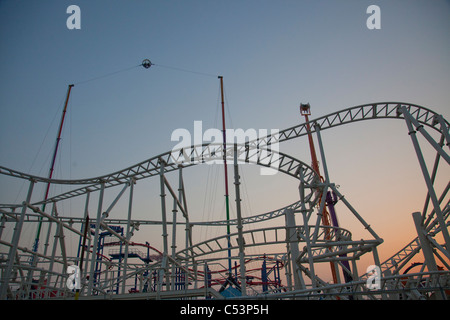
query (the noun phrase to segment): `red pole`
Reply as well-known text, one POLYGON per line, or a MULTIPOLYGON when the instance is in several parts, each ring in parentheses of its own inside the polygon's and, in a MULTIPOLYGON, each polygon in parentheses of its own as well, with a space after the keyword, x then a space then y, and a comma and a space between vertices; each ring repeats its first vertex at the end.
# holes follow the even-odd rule
MULTIPOLYGON (((225 117, 224 98, 223 81, 223 77, 219 75, 220 83, 221 94, 222 114, 223 136, 223 159, 224 163, 225 183, 225 192, 226 208, 227 230, 227 235, 230 236, 229 213, 229 203, 228 180, 227 166, 226 155, 226 134, 225 117)), ((230 276, 231 276, 231 269, 232 271, 231 262, 231 244, 229 236, 228 239, 228 264, 230 276)))
MULTIPOLYGON (((53 156, 49 175, 49 179, 51 179, 53 175, 54 167, 61 137, 64 122, 68 104, 68 102, 71 90, 74 85, 72 84, 70 85, 69 85, 67 94, 64 107, 60 124, 57 137, 56 144, 53 156)), ((47 200, 49 191, 50 183, 50 181, 47 185, 47 188, 44 201, 45 200, 47 200)), ((43 206, 43 210, 41 211, 44 211, 45 207, 45 203, 43 206)))
MULTIPOLYGON (((59 128, 52 160, 49 175, 49 179, 52 179, 54 168, 55 163, 60 141, 61 139, 62 130, 67 109, 71 89, 75 85, 71 84, 68 86, 68 90, 63 111, 59 128)), ((39 241, 42 223, 42 217, 40 217, 35 242, 33 246, 33 252, 37 252, 39 241)), ((45 202, 48 198, 49 190, 51 182, 48 182, 47 185, 44 200, 45 202)), ((46 204, 44 203, 42 207, 42 211, 45 211, 46 204)))
MULTIPOLYGON (((309 104, 305 105, 301 104, 300 107, 301 114, 305 117, 306 124, 311 155, 312 161, 312 167, 314 171, 318 174, 318 176, 322 179, 317 158, 313 140, 308 116, 310 113, 310 108, 309 104)), ((331 226, 330 215, 324 206, 322 213, 322 224, 325 226, 331 226)), ((331 271, 334 283, 338 283, 337 278, 336 270, 335 270, 333 262, 330 262, 331 271)), ((330 233, 327 229, 325 236, 327 240, 331 239, 330 233)), ((322 193, 319 198, 319 203, 320 203, 323 195, 322 193)))

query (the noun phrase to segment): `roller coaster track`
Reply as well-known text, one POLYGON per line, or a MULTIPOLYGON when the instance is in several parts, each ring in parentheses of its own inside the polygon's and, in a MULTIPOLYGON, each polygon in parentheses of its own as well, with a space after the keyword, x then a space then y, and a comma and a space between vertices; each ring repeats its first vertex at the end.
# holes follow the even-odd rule
MULTIPOLYGON (((45 203, 53 203, 121 185, 124 186, 122 193, 136 181, 156 176, 163 176, 168 173, 199 164, 212 163, 225 159, 232 160, 236 150, 240 163, 251 163, 266 167, 273 168, 298 180, 308 192, 302 201, 297 201, 283 208, 255 216, 243 218, 242 223, 246 224, 263 221, 284 215, 287 210, 298 210, 302 206, 309 202, 311 206, 318 204, 319 198, 314 191, 324 186, 320 178, 312 168, 301 161, 283 153, 275 151, 269 146, 307 135, 307 124, 303 123, 267 136, 241 144, 228 144, 225 150, 222 144, 212 144, 196 145, 167 152, 154 157, 122 170, 109 174, 93 178, 70 180, 43 178, 0 166, 0 174, 34 182, 75 186, 72 190, 32 204, 25 202, 21 204, 0 204, 0 213, 11 221, 19 221, 18 214, 13 211, 22 206, 22 222, 27 220, 26 208, 43 215, 36 207, 45 203)), ((440 115, 427 108, 413 104, 398 102, 381 102, 352 107, 308 121, 312 131, 315 132, 365 120, 386 119, 394 119, 406 121, 413 126, 415 131, 420 132, 436 150, 438 155, 449 164, 450 158, 443 145, 450 146, 449 123, 440 115), (424 128, 428 128, 441 135, 441 142, 436 142, 424 128)), ((380 243, 379 239, 373 240, 350 241, 351 236, 349 232, 341 228, 334 228, 315 225, 314 247, 308 252, 303 252, 296 262, 305 263, 311 259, 322 262, 341 253, 357 255, 367 252, 380 243), (322 236, 326 233, 331 234, 333 241, 325 241, 322 236), (355 245, 354 249, 348 249, 351 245, 355 245)), ((176 258, 180 261, 206 257, 214 253, 227 250, 229 238, 238 237, 237 233, 229 236, 223 236, 198 243, 176 253, 176 258)), ((286 234, 286 226, 242 231, 246 247, 286 243, 290 241, 286 234)), ((419 238, 415 238, 396 254, 381 265, 383 271, 390 271, 395 275, 410 258, 420 250, 419 238)), ((442 225, 435 219, 426 223, 426 232, 431 237, 441 232, 442 225)), ((296 226, 297 241, 310 241, 309 235, 313 233, 308 229, 314 227, 296 226)), ((237 219, 228 221, 206 221, 190 223, 192 225, 213 225, 238 224, 237 219)), ((447 226, 450 209, 448 201, 442 211, 447 226)), ((17 249, 28 253, 30 251, 16 245, 17 249)), ((58 217, 59 223, 69 218, 58 217)), ((162 224, 162 221, 154 221, 153 224, 162 224)), ((232 249, 237 250, 237 246, 233 244, 232 249)))
MULTIPOLYGON (((286 243, 286 227, 270 227, 251 230, 247 230, 243 232, 244 240, 246 247, 286 243)), ((177 255, 180 260, 184 260, 187 254, 196 258, 227 250, 228 235, 224 235, 201 242, 178 252, 177 255)), ((323 243, 327 242, 324 235, 328 232, 332 236, 331 240, 336 241, 338 237, 350 239, 351 235, 349 231, 341 228, 337 228, 321 226, 318 237, 318 241, 323 243)), ((294 241, 305 241, 308 234, 311 241, 313 237, 313 232, 310 230, 314 230, 315 226, 308 226, 308 232, 306 232, 304 226, 297 226, 296 228, 297 239, 294 241)), ((238 233, 234 233, 229 236, 232 240, 238 237, 238 233)), ((231 249, 238 249, 237 245, 233 240, 231 249)))
MULTIPOLYGON (((311 131, 315 132, 316 125, 319 125, 321 130, 332 128, 343 125, 366 120, 383 119, 397 119, 404 120, 405 116, 401 111, 401 107, 405 107, 417 122, 423 125, 431 128, 445 135, 448 146, 450 142, 449 135, 450 124, 442 116, 429 109, 418 105, 400 102, 379 102, 351 107, 346 109, 323 116, 310 121, 311 131)), ((277 142, 281 142, 307 135, 307 124, 303 123, 296 126, 279 131, 276 135, 269 135, 261 139, 255 140, 254 143, 265 145, 269 145, 277 142)))
MULTIPOLYGON (((139 180, 160 174, 161 163, 164 163, 164 173, 177 170, 180 163, 180 154, 191 161, 181 163, 184 167, 212 161, 218 161, 223 159, 223 147, 219 144, 205 144, 201 146, 192 146, 188 148, 173 150, 159 155, 122 170, 106 175, 93 178, 69 180, 50 179, 24 173, 15 170, 0 166, 0 174, 12 176, 18 178, 54 184, 87 185, 87 186, 65 193, 47 200, 47 203, 61 200, 84 194, 88 192, 100 190, 100 186, 103 182, 106 188, 130 182, 130 178, 139 180)), ((405 119, 400 107, 405 107, 418 123, 430 127, 445 136, 448 145, 450 145, 450 124, 440 115, 427 108, 417 105, 399 102, 380 102, 352 107, 320 117, 310 121, 312 133, 316 131, 314 127, 319 126, 321 130, 332 128, 342 125, 366 120, 383 119, 405 119)), ((282 142, 307 135, 306 122, 299 125, 279 131, 276 135, 271 135, 239 145, 239 154, 245 154, 247 162, 251 162, 270 167, 270 159, 277 153, 273 151, 267 151, 267 147, 277 142, 282 142), (256 154, 258 158, 256 162, 251 161, 248 150, 257 150, 256 154)), ((299 169, 307 170, 308 181, 314 173, 310 167, 298 160, 283 153, 279 153, 279 170, 298 179, 299 169)), ((231 160, 234 145, 229 145, 225 151, 226 158, 231 160)), ((35 204, 43 204, 44 200, 35 204)))
MULTIPOLYGON (((46 201, 41 201, 33 204, 36 205, 60 201, 85 194, 89 192, 99 191, 103 184, 108 188, 123 184, 129 184, 131 179, 138 180, 160 175, 161 167, 161 163, 164 163, 164 173, 167 173, 178 170, 180 165, 184 167, 189 167, 197 164, 223 160, 223 145, 217 144, 206 144, 201 146, 192 146, 188 148, 179 149, 167 152, 128 168, 109 175, 89 179, 71 180, 59 180, 55 179, 51 180, 44 178, 26 174, 0 166, 0 174, 7 175, 23 179, 55 184, 82 185, 87 185, 82 187, 50 198, 46 201), (189 160, 188 164, 185 160, 181 165, 180 154, 185 154, 189 160)), ((253 163, 267 167, 271 166, 271 158, 277 158, 277 170, 295 178, 300 179, 300 172, 306 184, 311 184, 316 176, 315 172, 306 164, 286 154, 259 148, 251 155, 249 155, 250 149, 245 144, 237 145, 239 155, 245 158, 245 163, 253 163)), ((225 153, 227 160, 233 160, 234 145, 230 145, 226 148, 225 153)))
MULTIPOLYGON (((219 144, 206 144, 201 146, 192 146, 188 148, 173 150, 148 159, 135 165, 111 174, 93 178, 72 180, 49 179, 28 174, 0 166, 0 174, 12 176, 18 178, 54 184, 87 185, 82 187, 50 198, 46 201, 40 201, 33 205, 38 205, 58 201, 85 194, 85 193, 100 190, 103 183, 106 188, 130 182, 131 178, 137 180, 159 175, 161 163, 165 163, 164 168, 165 173, 177 170, 180 163, 180 154, 184 154, 184 159, 189 159, 188 164, 182 163, 183 167, 211 161, 223 160, 223 146, 219 144)), ((450 145, 449 123, 440 115, 422 106, 400 102, 379 102, 352 107, 320 117, 310 121, 312 133, 318 125, 322 130, 360 121, 379 119, 405 119, 400 107, 405 107, 418 123, 429 127, 442 134, 447 141, 447 145, 450 145)), ((266 147, 278 142, 282 142, 307 135, 306 122, 293 127, 279 131, 276 135, 269 135, 239 146, 238 153, 245 154, 246 162, 257 157, 257 164, 271 167, 271 160, 276 153, 275 151, 267 151, 266 147), (249 150, 257 151, 249 157, 249 150)), ((281 152, 276 157, 278 170, 299 179, 299 170, 303 170, 307 180, 311 184, 314 173, 312 168, 300 161, 281 152)), ((280 209, 270 213, 248 218, 252 221, 259 221, 268 217, 276 217, 284 209, 280 209)), ((228 160, 232 160, 233 145, 229 145, 225 151, 228 160)), ((18 207, 22 204, 14 205, 0 205, 0 207, 18 207)), ((216 224, 225 224, 225 220, 216 224)), ((298 206, 297 202, 290 206, 298 206)), ((231 225, 237 222, 230 221, 231 225)))
MULTIPOLYGON (((392 274, 398 274, 399 270, 406 266, 406 265, 414 255, 418 253, 421 249, 420 243, 418 237, 416 237, 403 248, 395 254, 380 265, 381 271, 386 275, 388 270, 392 274)), ((437 219, 435 219, 427 228, 428 234, 434 236, 441 232, 437 219)), ((443 211, 445 220, 447 223, 447 227, 449 227, 450 207, 450 203, 448 202, 443 211)), ((364 275, 360 278, 365 279, 365 275, 364 275)))

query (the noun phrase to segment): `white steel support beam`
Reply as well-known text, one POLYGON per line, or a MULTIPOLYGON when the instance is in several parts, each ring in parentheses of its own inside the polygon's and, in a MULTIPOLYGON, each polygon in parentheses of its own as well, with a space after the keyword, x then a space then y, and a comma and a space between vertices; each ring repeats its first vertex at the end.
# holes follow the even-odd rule
MULTIPOLYGON (((321 129, 319 124, 315 125, 317 140, 318 140, 319 150, 322 162, 322 168, 324 173, 325 179, 325 183, 328 187, 330 181, 326 159, 322 140, 321 133, 321 129)), ((337 279, 337 283, 341 283, 340 276, 337 262, 333 262, 333 266, 335 270, 335 274, 337 279)), ((327 195, 327 189, 329 188, 324 188, 322 192, 322 199, 326 199, 327 195)))
POLYGON ((447 147, 449 147, 450 149, 450 136, 449 129, 446 124, 444 118, 441 116, 443 115, 437 115, 437 120, 439 123, 441 127, 441 131, 444 137, 445 136, 446 143, 447 147))
POLYGON ((240 280, 241 292, 242 296, 247 296, 246 289, 246 276, 245 257, 245 253, 244 244, 245 246, 243 235, 243 229, 241 208, 240 185, 240 180, 238 163, 237 158, 237 147, 235 144, 234 153, 234 177, 236 204, 237 221, 238 241, 239 252, 240 268, 240 280))
MULTIPOLYGON (((308 256, 309 270, 310 270, 312 275, 315 275, 315 270, 313 256, 311 243, 310 238, 310 229, 308 226, 308 221, 306 217, 307 213, 308 212, 304 209, 300 209, 303 216, 304 226, 304 233, 305 231, 304 240, 306 245, 303 249, 303 252, 307 252, 308 256)), ((317 287, 317 285, 315 277, 311 277, 311 281, 312 285, 313 288, 317 287)), ((301 264, 298 258, 295 261, 294 259, 296 266, 298 263, 299 267, 301 264)), ((304 204, 302 204, 302 207, 304 208, 304 204)))
POLYGON ((75 229, 69 225, 63 222, 55 216, 53 216, 44 212, 37 207, 27 204, 26 206, 32 210, 36 213, 38 213, 43 216, 47 218, 49 220, 57 223, 62 225, 65 228, 81 236, 83 235, 81 232, 75 229))
MULTIPOLYGON (((182 204, 184 208, 186 213, 185 220, 185 248, 188 248, 192 243, 192 233, 191 226, 189 221, 189 217, 185 192, 183 176, 183 168, 180 164, 179 169, 179 189, 178 198, 182 199, 182 204)), ((189 285, 189 275, 186 271, 185 276, 185 290, 187 290, 189 285)), ((188 259, 189 255, 187 251, 186 252, 185 269, 188 270, 189 263, 188 259)), ((192 262, 194 266, 196 265, 193 257, 192 262)), ((197 282, 195 280, 195 288, 197 282)), ((175 255, 174 258, 175 260, 175 255)))
POLYGON ((427 266, 429 271, 437 271, 437 266, 434 257, 431 245, 427 238, 425 230, 423 227, 422 223, 421 214, 420 212, 414 212, 412 215, 418 236, 419 241, 422 249, 425 260, 425 262, 427 266))
POLYGON ((94 281, 94 276, 95 268, 97 261, 99 258, 97 254, 99 238, 99 233, 101 225, 102 207, 105 188, 105 183, 103 182, 101 186, 99 198, 98 203, 97 217, 95 231, 92 255, 90 268, 89 277, 88 291, 87 293, 88 295, 92 295, 93 291, 94 281))
POLYGON ((87 268, 84 267, 87 266, 87 262, 89 261, 89 251, 90 250, 86 250, 86 245, 84 237, 84 234, 86 234, 86 238, 90 239, 89 240, 89 244, 91 240, 90 234, 88 238, 88 230, 90 230, 89 221, 89 210, 90 192, 87 192, 86 197, 84 209, 84 215, 81 229, 83 232, 83 236, 80 236, 79 245, 78 258, 80 259, 78 264, 80 268, 80 279, 84 279, 84 275, 86 272, 87 268), (87 251, 86 258, 87 259, 84 259, 84 255, 86 251, 87 251), (85 263, 85 265, 82 264, 85 263))
POLYGON ((337 189, 335 185, 334 184, 330 184, 330 188, 335 192, 338 197, 347 207, 353 214, 362 224, 365 228, 365 229, 369 231, 375 239, 380 241, 381 244, 382 240, 375 232, 358 213, 345 198, 337 189))
MULTIPOLYGON (((130 225, 132 213, 133 196, 135 180, 134 178, 130 178, 129 184, 130 186, 129 202, 128 207, 128 212, 126 230, 126 237, 127 241, 125 243, 125 250, 123 262, 123 271, 122 290, 122 294, 124 294, 125 293, 128 264, 129 246, 129 239, 130 241, 132 234, 132 230, 130 233, 130 225)), ((120 259, 119 257, 119 261, 120 263, 120 259)), ((123 192, 125 189, 124 187, 123 192)))
MULTIPOLYGON (((164 276, 165 276, 168 263, 168 239, 167 224, 166 211, 166 207, 165 196, 166 198, 165 189, 165 179, 164 172, 165 162, 161 158, 160 171, 160 191, 161 203, 162 225, 163 251, 163 257, 161 267, 158 271, 158 292, 160 292, 162 284, 164 280, 164 276)), ((167 288, 169 285, 168 281, 166 281, 167 288)))
POLYGON ((1 222, 0 229, 0 240, 2 237, 3 231, 5 227, 5 223, 7 219, 5 214, 2 214, 1 219, 0 217, 1 222))
MULTIPOLYGON (((434 184, 438 168, 439 164, 439 161, 441 157, 439 153, 437 151, 435 159, 431 176, 431 183, 434 184)), ((430 195, 427 191, 427 194, 424 206, 422 213, 422 222, 424 222, 426 217, 428 207, 430 199, 430 195)), ((444 135, 441 135, 441 138, 439 144, 441 146, 443 146, 444 140, 444 135)))
MULTIPOLYGON (((44 243, 44 247, 43 254, 46 255, 48 250, 50 240, 50 236, 53 223, 50 221, 49 221, 46 238, 44 243)), ((54 216, 56 212, 56 203, 54 202, 52 206, 52 215, 54 216)))
POLYGON ((30 180, 28 191, 26 199, 23 203, 22 210, 19 218, 16 223, 12 240, 12 246, 11 246, 8 254, 8 258, 7 262, 6 269, 3 274, 3 276, 0 294, 0 299, 6 299, 9 286, 9 282, 11 277, 15 259, 23 226, 27 205, 31 200, 33 189, 35 182, 34 180, 30 180))
POLYGON ((130 185, 130 183, 125 183, 122 189, 116 197, 108 208, 104 213, 106 213, 106 216, 109 216, 109 214, 113 208, 117 203, 122 196, 126 190, 130 185))
MULTIPOLYGON (((416 132, 413 128, 411 121, 407 115, 407 111, 404 106, 402 110, 405 116, 405 121, 417 156, 428 191, 431 200, 434 208, 437 219, 441 227, 444 239, 446 246, 446 250, 450 252, 450 236, 444 220, 442 212, 434 189, 433 184, 426 165, 418 140, 416 136, 416 132)), ((444 154, 438 151, 441 156, 444 154)))
POLYGON ((289 244, 291 260, 291 265, 294 281, 294 290, 305 289, 305 284, 303 279, 301 270, 297 264, 297 261, 300 255, 299 248, 299 240, 297 237, 295 218, 294 214, 294 210, 290 209, 285 210, 286 226, 286 242, 289 244))
MULTIPOLYGON (((176 247, 177 249, 176 242, 176 236, 177 216, 177 201, 174 197, 173 202, 172 215, 173 213, 172 220, 172 233, 171 258, 175 260, 176 256, 176 247)), ((176 265, 172 263, 172 273, 171 290, 175 290, 176 284, 176 265)))
MULTIPOLYGON (((320 196, 320 204, 318 210, 316 221, 315 228, 312 241, 315 242, 317 239, 320 228, 321 223, 322 221, 322 217, 324 209, 326 202, 326 197, 322 196, 321 198, 320 196)), ((329 185, 326 185, 320 188, 323 190, 319 191, 325 194, 327 192, 328 186, 329 185)), ((305 187, 304 186, 303 182, 301 182, 300 185, 301 188, 305 187)), ((302 178, 301 181, 303 181, 302 178)))
MULTIPOLYGON (((185 298, 211 293, 208 287, 195 290, 176 290, 175 269, 185 271, 185 287, 200 287, 207 276, 197 269, 207 263, 213 270, 213 286, 220 285, 226 271, 218 270, 226 262, 227 239, 225 235, 193 243, 193 226, 237 226, 237 232, 228 235, 232 240, 233 259, 240 259, 240 282, 243 295, 236 299, 251 299, 258 290, 252 291, 245 278, 250 266, 244 262, 259 259, 259 254, 249 255, 249 249, 256 248, 263 250, 285 245, 287 249, 283 258, 288 290, 280 293, 266 292, 258 298, 340 298, 355 297, 378 299, 382 297, 424 298, 448 289, 450 273, 438 271, 423 272, 426 265, 441 264, 448 268, 447 260, 450 256, 449 233, 450 204, 448 198, 450 182, 441 195, 436 184, 445 182, 450 156, 450 144, 449 123, 440 115, 423 107, 402 103, 386 102, 353 107, 309 121, 314 131, 307 130, 305 123, 253 141, 235 145, 211 144, 197 145, 164 153, 117 172, 87 179, 65 180, 43 178, 0 167, 0 175, 30 183, 27 202, 0 204, 0 236, 7 237, 0 244, 4 249, 4 259, 1 266, 0 299, 42 299, 53 298, 72 299, 73 292, 67 289, 65 266, 73 262, 83 266, 80 249, 86 250, 86 261, 82 269, 81 281, 84 299, 185 298), (419 236, 391 258, 380 264, 377 246, 383 242, 330 181, 332 172, 328 172, 323 130, 361 121, 386 118, 406 121, 428 192, 418 212, 413 217, 419 236), (237 219, 230 220, 190 222, 181 170, 199 164, 223 160, 224 155, 229 160, 241 160, 266 167, 277 164, 279 172, 299 181, 300 200, 283 208, 254 216, 242 218, 239 167, 235 169, 235 182, 237 219), (130 245, 145 246, 141 243, 131 243, 136 221, 131 220, 137 195, 129 181, 160 178, 162 215, 156 220, 136 220, 152 228, 163 229, 162 243, 156 248, 146 245, 148 249, 159 253, 151 256, 152 264, 143 259, 135 263, 131 257, 136 251, 130 245), (315 131, 322 157, 321 165, 325 179, 321 180, 311 167, 292 157, 270 149, 271 145, 310 134, 315 131), (350 231, 340 228, 321 225, 321 214, 327 204, 325 194, 333 189, 347 212, 354 215, 368 231, 370 240, 352 240, 350 231), (359 279, 355 263, 366 253, 373 254, 373 259, 382 271, 381 289, 377 291, 365 291, 365 274, 359 279), (336 272, 339 264, 353 271, 353 282, 340 285, 331 285, 321 280, 319 262, 334 262, 336 272), (42 254, 20 246, 26 239, 27 224, 31 227, 42 219, 47 236, 42 254), (31 192, 36 193, 37 183, 64 186, 65 192, 44 201, 32 202, 31 192), (426 249, 426 263, 418 276, 404 275, 399 274, 422 248, 426 249), (116 263, 101 255, 105 237, 111 235, 119 240, 108 245, 120 246, 120 261, 116 263), (76 203, 78 214, 73 217, 66 212, 66 201, 85 195, 86 199, 83 218, 84 199, 76 203), (126 210, 115 218, 107 218, 123 200, 128 201, 128 217, 126 210), (90 223, 88 214, 89 194, 95 192, 96 203, 92 203, 97 211, 90 223), (127 290, 135 276, 140 278, 140 293, 129 294, 127 290), (168 173, 178 170, 179 176, 178 190, 170 186, 168 173), (246 223, 270 222, 270 227, 247 230, 246 223), (78 254, 74 257, 68 241, 75 237, 77 242, 80 234, 78 254), (52 213, 39 209, 44 204, 53 206, 52 213), (429 156, 435 157, 428 169, 425 164, 429 156), (109 200, 105 192, 109 187, 113 196, 109 200), (114 224, 123 227, 123 234, 115 229, 114 224), (286 221, 270 220, 283 215, 286 221), (184 225, 185 239, 179 239, 184 225), (304 220, 297 225, 295 221, 301 218, 300 213, 304 220), (428 148, 429 143, 433 148, 430 155, 428 148), (125 196, 130 185, 130 197, 125 196), (351 260, 351 269, 345 261, 351 260), (442 165, 445 173, 440 177, 442 165)), ((277 250, 272 260, 278 263, 280 254, 277 250)))
MULTIPOLYGON (((428 142, 429 142, 448 164, 450 164, 450 157, 442 148, 430 135, 424 128, 424 126, 417 121, 407 110, 407 109, 404 105, 401 109, 407 123, 413 124, 417 131, 419 131, 428 142)), ((448 136, 448 130, 444 126, 442 134, 448 136)), ((412 132, 412 129, 410 129, 410 132, 412 132)))
MULTIPOLYGON (((53 268, 55 259, 57 244, 56 238, 58 237, 58 233, 61 228, 61 224, 57 224, 56 229, 56 231, 54 237, 52 252, 51 257, 49 264, 48 271, 48 279, 47 277, 48 284, 50 284, 52 279, 53 272, 53 268)), ((56 204, 55 202, 52 209, 52 213, 55 218, 59 217, 58 216, 58 213, 56 208, 56 204)), ((51 224, 50 224, 48 233, 48 237, 50 235, 51 227, 50 229, 51 224)), ((46 241, 48 246, 48 241, 46 241)), ((66 271, 66 269, 63 270, 66 271)))

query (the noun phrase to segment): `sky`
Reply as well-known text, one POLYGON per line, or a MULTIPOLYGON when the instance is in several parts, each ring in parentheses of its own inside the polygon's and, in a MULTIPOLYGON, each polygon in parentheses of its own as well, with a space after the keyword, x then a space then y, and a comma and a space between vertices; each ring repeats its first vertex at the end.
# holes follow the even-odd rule
MULTIPOLYGON (((384 1, 380 0, 291 0, 163 1, 151 0, 114 1, 50 0, 44 1, 0 0, 0 166, 41 176, 47 176, 68 84, 73 84, 54 178, 67 179, 94 177, 119 170, 172 149, 176 142, 170 140, 172 132, 179 128, 193 129, 194 121, 203 121, 203 129, 221 126, 218 74, 224 77, 228 128, 283 129, 303 122, 298 109, 300 103, 310 103, 313 118, 358 105, 384 101, 398 101, 417 104, 431 109, 449 119, 450 83, 450 2, 442 0, 427 1, 411 0, 384 1), (380 7, 381 29, 370 30, 367 26, 367 8, 374 4, 380 7), (72 4, 78 5, 81 13, 80 29, 68 29, 66 23, 70 15, 65 11, 72 4), (148 69, 139 66, 144 59, 150 59, 155 65, 148 69)), ((404 121, 378 120, 353 124, 322 132, 331 180, 340 186, 340 190, 387 244, 380 255, 386 258, 416 236, 410 213, 422 210, 426 189, 404 121)), ((285 177, 260 177, 253 168, 246 168, 246 215, 255 215, 290 204, 298 199, 297 182, 285 177)), ((223 216, 212 215, 211 202, 206 200, 208 179, 214 175, 216 184, 222 169, 202 168, 185 174, 192 182, 189 202, 196 221, 207 218, 221 220, 223 216)), ((297 139, 280 146, 280 150, 310 164, 307 139, 297 139)), ((8 178, 0 177, 1 203, 20 202, 23 186, 12 187, 8 178)), ((437 186, 447 183, 449 170, 445 167, 437 186)), ((424 146, 425 155, 431 162, 435 154, 424 146)), ((136 203, 136 211, 145 211, 145 204, 136 203)), ((347 221, 350 231, 354 222, 347 221)))

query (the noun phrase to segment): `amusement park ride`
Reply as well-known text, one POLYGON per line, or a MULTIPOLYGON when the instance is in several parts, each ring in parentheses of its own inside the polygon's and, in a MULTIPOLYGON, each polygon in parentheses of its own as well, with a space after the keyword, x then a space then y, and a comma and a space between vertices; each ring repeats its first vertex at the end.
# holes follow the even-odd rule
MULTIPOLYGON (((300 113, 306 122, 245 143, 227 143, 223 87, 223 78, 219 76, 221 92, 223 142, 197 145, 164 153, 125 169, 95 178, 72 180, 59 180, 52 177, 66 111, 73 85, 69 85, 49 174, 46 179, 0 166, 0 177, 6 181, 16 179, 28 183, 28 192, 23 202, 0 204, 1 223, 0 228, 0 299, 313 299, 365 300, 374 299, 447 299, 450 292, 450 238, 448 229, 450 210, 448 193, 450 182, 439 192, 435 189, 434 182, 441 166, 448 170, 450 137, 448 121, 429 109, 408 103, 396 102, 373 103, 352 107, 310 120, 310 104, 300 104, 300 113), (386 261, 380 261, 378 247, 383 241, 338 189, 330 179, 321 135, 321 131, 361 121, 391 118, 405 123, 428 191, 423 211, 412 213, 418 235, 386 261), (242 162, 273 168, 298 182, 299 200, 282 208, 248 217, 241 216, 240 166, 242 162), (191 167, 219 160, 224 162, 226 220, 194 222, 190 220, 183 172, 191 167), (161 216, 159 220, 135 219, 132 215, 135 191, 142 180, 158 180, 161 216), (273 150, 270 146, 306 136, 309 142, 311 165, 284 153, 273 150), (338 224, 336 206, 339 202, 370 234, 370 239, 353 239, 351 232, 338 224), (226 233, 203 241, 195 242, 192 231, 197 226, 209 227, 226 226, 226 233), (133 238, 138 230, 146 225, 162 232, 161 243, 140 242, 133 238), (418 138, 419 134, 435 153, 434 167, 429 172, 418 138), (64 215, 64 202, 79 198, 84 204, 77 217, 64 215), (231 219, 229 212, 231 206, 228 182, 228 170, 234 170, 235 202, 236 219, 231 219), (127 210, 113 218, 110 213, 128 192, 127 210), (37 230, 33 244, 24 243, 26 224, 37 230), (357 263, 363 255, 372 259, 372 269, 359 270, 357 263), (325 281, 318 272, 319 265, 324 265, 331 270, 332 283, 325 281), (68 191, 53 195, 48 194, 50 185, 68 186, 68 191), (184 249, 177 248, 180 225, 184 227, 184 249), (39 184, 46 190, 44 199, 38 199, 33 191, 39 184), (169 219, 167 209, 172 203, 173 221, 169 219), (178 178, 177 186, 168 180, 170 176, 178 178), (412 264, 413 258, 421 256, 422 262, 412 264), (77 239, 74 245, 67 244, 67 239, 77 239), (77 246, 75 254, 68 249, 77 246), (7 236, 5 229, 13 230, 7 236), (419 266, 417 273, 410 271, 419 266), (313 139, 315 135, 318 153, 313 139)), ((140 65, 147 69, 155 65, 147 59, 140 65)))

